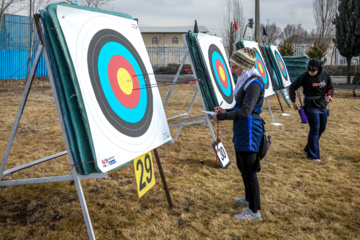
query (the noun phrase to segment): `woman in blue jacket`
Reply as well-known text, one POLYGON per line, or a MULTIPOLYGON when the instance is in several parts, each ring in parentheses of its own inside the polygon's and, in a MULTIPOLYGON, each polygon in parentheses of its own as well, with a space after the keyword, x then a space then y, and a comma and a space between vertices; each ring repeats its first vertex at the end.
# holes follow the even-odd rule
POLYGON ((304 104, 305 111, 310 128, 307 141, 307 144, 303 151, 307 156, 307 158, 316 162, 321 162, 320 158, 319 141, 322 134, 325 130, 327 122, 327 116, 328 112, 326 109, 328 103, 332 102, 332 98, 334 91, 332 80, 329 73, 322 69, 321 62, 316 59, 312 59, 308 62, 307 71, 300 75, 289 87, 289 95, 295 110, 299 109, 295 101, 296 97, 295 91, 301 86, 303 87, 303 93, 305 97, 304 104))
POLYGON ((246 207, 243 212, 234 216, 235 218, 240 219, 256 220, 262 219, 260 213, 260 191, 257 173, 260 169, 260 160, 258 154, 263 133, 262 120, 259 115, 262 111, 262 105, 264 98, 264 85, 257 70, 254 68, 256 55, 255 50, 248 48, 244 48, 235 52, 230 58, 230 64, 231 70, 238 78, 234 91, 234 95, 236 103, 234 109, 224 109, 220 107, 215 108, 215 114, 210 116, 216 121, 227 120, 233 120, 233 141, 236 153, 236 159, 237 165, 241 173, 243 179, 245 190, 245 196, 238 198, 233 199, 238 205, 246 207))

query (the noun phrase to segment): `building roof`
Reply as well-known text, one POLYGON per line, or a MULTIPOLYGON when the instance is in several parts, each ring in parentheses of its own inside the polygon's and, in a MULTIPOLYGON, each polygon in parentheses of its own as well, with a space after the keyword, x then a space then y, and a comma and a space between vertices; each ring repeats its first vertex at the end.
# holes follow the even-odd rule
MULTIPOLYGON (((190 30, 192 31, 194 30, 194 26, 177 26, 159 27, 151 27, 139 26, 141 33, 186 33, 190 30)), ((199 32, 204 33, 209 33, 208 29, 204 26, 198 26, 199 32)))

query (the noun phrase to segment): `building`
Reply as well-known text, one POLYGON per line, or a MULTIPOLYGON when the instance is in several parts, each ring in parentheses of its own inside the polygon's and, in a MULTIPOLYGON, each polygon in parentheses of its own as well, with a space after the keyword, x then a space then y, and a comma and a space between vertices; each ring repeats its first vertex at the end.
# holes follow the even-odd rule
MULTIPOLYGON (((140 30, 151 62, 153 67, 155 68, 168 66, 170 64, 180 64, 186 52, 186 46, 183 39, 182 35, 194 30, 194 26, 184 26, 162 27, 144 27, 140 26, 140 30)), ((198 28, 200 33, 210 33, 205 26, 199 26, 198 28)), ((191 62, 187 59, 185 63, 188 64, 191 62)))

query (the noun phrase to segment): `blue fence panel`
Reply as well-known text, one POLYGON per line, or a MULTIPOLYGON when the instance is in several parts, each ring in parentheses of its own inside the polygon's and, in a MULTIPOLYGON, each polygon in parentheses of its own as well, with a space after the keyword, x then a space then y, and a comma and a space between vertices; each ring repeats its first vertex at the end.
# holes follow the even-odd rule
MULTIPOLYGON (((29 61, 29 52, 22 50, 0 50, 0 79, 22 79, 26 78, 28 59, 29 61)), ((48 76, 46 65, 42 54, 35 73, 35 76, 40 77, 44 77, 48 76)), ((33 51, 33 57, 31 62, 30 69, 31 69, 34 58, 36 54, 36 51, 33 51)))
MULTIPOLYGON (((27 66, 29 59, 30 44, 31 39, 30 30, 30 17, 12 15, 4 14, 3 23, 0 29, 0 79, 22 79, 26 78, 27 66)), ((35 76, 42 77, 48 76, 43 55, 42 54, 35 73, 35 76)), ((34 59, 39 42, 38 36, 35 30, 34 34, 34 38, 32 58, 30 70, 34 59)))

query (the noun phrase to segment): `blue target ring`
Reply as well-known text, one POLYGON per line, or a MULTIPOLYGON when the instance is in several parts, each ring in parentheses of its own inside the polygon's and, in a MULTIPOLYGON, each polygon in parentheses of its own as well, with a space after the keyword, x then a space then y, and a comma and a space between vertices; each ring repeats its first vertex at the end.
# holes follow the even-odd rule
POLYGON ((286 66, 279 52, 277 51, 275 51, 275 56, 276 62, 279 68, 281 73, 286 80, 290 80, 288 78, 288 74, 286 68, 286 66))
POLYGON ((134 57, 127 48, 120 44, 116 42, 109 42, 104 45, 100 51, 98 59, 98 65, 100 82, 106 98, 111 108, 118 116, 122 116, 122 120, 132 123, 136 123, 140 121, 144 116, 146 110, 147 100, 147 94, 146 87, 134 90, 135 91, 140 91, 140 99, 138 105, 134 108, 128 108, 126 107, 118 101, 110 85, 108 74, 108 65, 112 57, 116 54, 121 55, 128 60, 131 65, 134 69, 139 81, 140 86, 146 86, 145 80, 143 76, 139 65, 134 57))
POLYGON ((133 45, 120 33, 109 29, 103 29, 96 33, 91 40, 89 45, 87 58, 90 80, 96 99, 103 114, 110 124, 121 133, 130 137, 139 137, 145 134, 149 128, 152 119, 153 111, 153 94, 150 85, 148 74, 140 56, 133 45), (132 82, 134 86, 141 86, 136 89, 129 84, 125 90, 121 87, 125 79, 127 83, 132 82), (126 107, 126 103, 130 101, 134 101, 134 107, 126 107), (119 78, 119 73, 125 72, 126 78, 122 79, 119 78), (135 91, 140 91, 140 93, 132 94, 135 91))
POLYGON ((254 48, 252 49, 256 52, 255 65, 255 66, 259 73, 260 73, 261 79, 262 80, 266 90, 267 89, 268 89, 270 84, 269 83, 269 74, 266 68, 266 66, 262 58, 262 57, 259 52, 256 48, 254 48))
MULTIPOLYGON (((212 68, 217 69, 218 67, 216 63, 216 60, 218 60, 221 62, 222 66, 226 66, 224 61, 221 55, 217 52, 213 52, 212 61, 212 68)), ((222 91, 226 96, 230 96, 232 92, 229 87, 232 84, 227 84, 227 88, 225 88, 223 84, 220 82, 220 84, 219 85, 222 91)), ((222 81, 221 80, 221 75, 220 77, 218 71, 214 71, 215 73, 215 77, 216 81, 222 81)), ((226 74, 226 79, 228 82, 229 83, 230 77, 228 72, 226 71, 223 72, 226 74)))
POLYGON ((233 97, 233 84, 230 77, 230 72, 225 62, 225 59, 222 54, 220 50, 216 45, 212 44, 209 46, 208 53, 208 58, 210 65, 211 72, 215 83, 215 85, 223 98, 228 104, 232 104, 234 100, 233 97))

